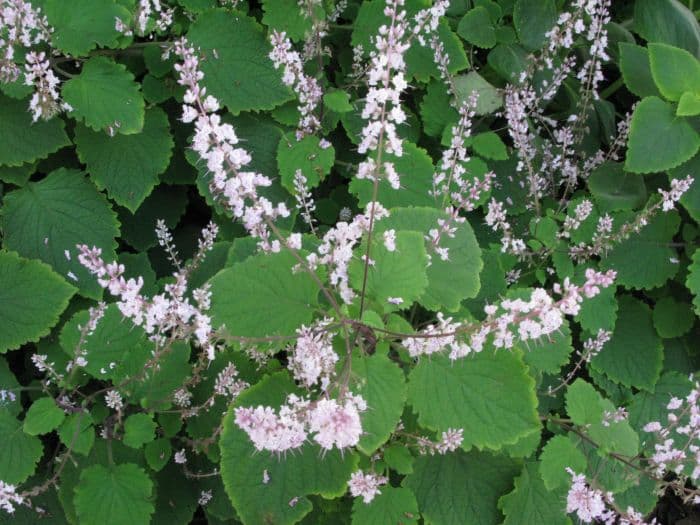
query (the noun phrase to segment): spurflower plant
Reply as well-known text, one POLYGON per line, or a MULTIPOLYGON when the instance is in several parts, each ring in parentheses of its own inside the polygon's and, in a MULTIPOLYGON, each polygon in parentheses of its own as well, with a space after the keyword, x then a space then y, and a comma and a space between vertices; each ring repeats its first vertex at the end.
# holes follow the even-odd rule
POLYGON ((700 505, 700 390, 697 349, 700 278, 698 242, 700 145, 700 27, 690 1, 530 0, 261 0, 0 0, 0 443, 0 514, 3 523, 139 524, 459 524, 673 523, 700 505))

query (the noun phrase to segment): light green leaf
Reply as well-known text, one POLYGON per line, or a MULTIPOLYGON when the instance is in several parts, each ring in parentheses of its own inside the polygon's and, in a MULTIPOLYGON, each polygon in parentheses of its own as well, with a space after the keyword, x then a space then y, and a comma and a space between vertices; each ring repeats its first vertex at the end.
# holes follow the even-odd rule
POLYGON ((102 132, 95 132, 82 125, 76 125, 75 136, 78 156, 83 163, 87 165, 87 171, 100 189, 106 189, 110 197, 119 204, 128 208, 132 213, 136 211, 158 182, 160 174, 167 169, 174 144, 170 131, 167 115, 159 108, 146 110, 143 131, 137 134, 109 136, 102 132))
POLYGON ((54 30, 51 37, 52 45, 67 54, 78 57, 86 55, 97 46, 110 47, 115 47, 122 35, 115 28, 115 19, 118 18, 127 23, 132 19, 131 13, 123 6, 113 0, 46 0, 44 8, 49 23, 54 30))
POLYGON ((130 447, 138 449, 145 444, 154 440, 155 436, 156 425, 151 415, 143 413, 137 413, 129 416, 124 423, 124 435, 123 440, 124 444, 130 447))
POLYGON ((201 64, 208 91, 222 102, 234 115, 242 111, 271 109, 289 100, 291 96, 290 90, 281 83, 282 72, 275 69, 268 56, 272 48, 261 28, 254 19, 236 11, 212 10, 201 14, 190 28, 187 39, 207 57, 201 64))
POLYGON ((47 397, 43 397, 36 400, 30 407, 25 417, 23 424, 24 433, 34 436, 50 432, 59 426, 63 421, 65 417, 65 413, 56 404, 53 398, 47 397))
POLYGON ((323 98, 324 106, 337 113, 345 113, 353 110, 354 108, 350 101, 350 94, 344 91, 337 89, 332 89, 324 93, 323 98))
POLYGON ((545 33, 549 31, 555 26, 557 18, 557 10, 553 0, 517 0, 514 7, 513 14, 513 22, 520 41, 524 47, 532 51, 540 49, 543 45, 546 39, 545 33))
POLYGON ((43 158, 65 146, 69 145, 70 141, 64 129, 64 123, 62 119, 56 118, 46 121, 42 120, 32 123, 32 118, 26 101, 12 99, 0 94, 0 113, 2 117, 0 121, 0 166, 20 167, 25 163, 29 163, 43 158))
POLYGON ((700 137, 685 119, 677 117, 673 106, 656 97, 647 97, 641 101, 635 110, 631 121, 625 170, 637 173, 650 173, 668 170, 677 166, 691 158, 697 151, 700 146, 700 137))
MULTIPOLYGON (((221 452, 221 476, 227 493, 240 519, 245 523, 274 523, 278 525, 290 525, 297 522, 312 510, 311 502, 305 497, 312 494, 320 494, 327 498, 340 496, 347 491, 347 482, 357 467, 358 458, 355 454, 346 452, 343 456, 335 449, 321 456, 317 446, 307 444, 282 460, 267 452, 256 452, 248 436, 234 424, 234 407, 230 408, 223 421, 223 430, 219 444, 221 452), (267 484, 262 480, 265 472, 269 478, 267 484)), ((264 378, 239 396, 235 406, 279 406, 296 387, 284 371, 264 378)))
POLYGON ((97 56, 86 61, 80 74, 65 83, 62 90, 63 99, 72 106, 71 115, 83 120, 87 126, 96 131, 109 131, 122 134, 134 134, 142 131, 144 124, 144 101, 133 75, 125 66, 105 57, 97 56))
POLYGON ((271 30, 284 31, 288 37, 293 41, 299 41, 303 39, 306 34, 312 30, 312 20, 323 20, 326 16, 322 3, 312 3, 300 5, 300 4, 286 0, 265 0, 262 2, 263 14, 262 23, 271 30))
POLYGON ((28 435, 22 431, 22 423, 6 410, 0 410, 0 441, 3 445, 0 449, 0 479, 7 483, 16 485, 23 482, 34 473, 37 464, 43 453, 43 446, 41 440, 37 437, 28 435))
POLYGON ((408 525, 412 523, 416 523, 420 515, 416 499, 412 491, 406 488, 396 488, 387 486, 381 488, 381 494, 377 495, 369 504, 365 503, 360 496, 354 499, 352 510, 352 525, 378 525, 397 524, 408 525))
POLYGON ((445 88, 443 81, 432 81, 427 87, 419 106, 420 116, 423 123, 423 130, 425 134, 435 137, 441 137, 444 129, 447 125, 457 122, 458 116, 457 112, 451 104, 449 92, 445 88))
POLYGON ((497 44, 496 31, 489 12, 484 6, 477 6, 468 11, 460 21, 456 32, 467 41, 481 48, 492 48, 497 44))
POLYGON ((688 92, 684 92, 681 96, 676 112, 677 116, 696 116, 700 114, 700 95, 695 93, 688 92))
POLYGON ((566 487, 569 487, 571 483, 571 476, 566 469, 571 468, 574 472, 581 473, 585 471, 587 464, 585 455, 578 449, 567 435, 557 435, 550 439, 544 447, 540 456, 540 460, 539 471, 545 486, 549 490, 566 487))
POLYGON ((108 467, 97 465, 90 466, 82 471, 79 482, 75 489, 75 496, 74 501, 80 525, 147 525, 154 510, 152 498, 153 483, 144 470, 134 464, 126 463, 108 467))
POLYGON ((81 295, 97 299, 102 296, 102 289, 92 275, 78 262, 76 245, 84 243, 91 247, 96 246, 102 249, 102 257, 108 262, 115 260, 116 238, 119 234, 119 223, 107 200, 81 172, 62 168, 51 173, 39 182, 30 182, 27 186, 7 194, 5 198, 2 220, 5 236, 5 247, 17 251, 21 256, 40 259, 47 263, 62 276, 75 276, 81 295), (66 252, 72 254, 68 259, 66 252))
POLYGON ((650 43, 648 46, 651 71, 654 80, 661 94, 667 99, 673 101, 679 101, 684 92, 700 93, 700 64, 697 59, 686 50, 660 43, 650 43))
POLYGON ((652 76, 649 60, 649 53, 646 47, 627 42, 622 42, 619 44, 620 54, 620 69, 626 86, 629 91, 641 98, 652 96, 659 96, 660 94, 652 76))
POLYGON ((310 322, 318 302, 319 289, 313 278, 304 271, 293 273, 292 268, 299 262, 286 252, 268 255, 262 254, 254 256, 221 271, 211 279, 212 295, 211 311, 215 327, 225 323, 228 332, 233 335, 252 337, 262 337, 270 335, 292 335, 299 326, 310 322))
POLYGON ((14 349, 27 342, 34 342, 49 332, 50 328, 57 323, 61 312, 65 309, 75 290, 45 264, 38 261, 25 259, 12 252, 0 251, 0 327, 0 354, 9 349, 14 349))
POLYGON ((413 490, 423 517, 426 523, 432 525, 496 525, 502 522, 503 517, 497 506, 500 497, 512 489, 514 476, 519 472, 519 466, 512 460, 503 456, 496 456, 483 452, 466 453, 458 451, 450 454, 432 456, 428 455, 416 457, 415 472, 404 479, 402 485, 413 490))
POLYGON ((677 301, 672 297, 663 297, 658 300, 654 307, 652 316, 654 326, 659 336, 665 339, 680 337, 690 331, 695 321, 695 316, 690 305, 684 302, 677 301))
POLYGON ((415 459, 408 448, 400 444, 393 444, 395 445, 390 445, 385 448, 383 458, 387 465, 398 473, 404 475, 409 474, 413 472, 413 466, 415 459))
POLYGON ((59 437, 62 443, 73 452, 86 456, 90 453, 95 441, 95 431, 92 418, 90 414, 86 412, 76 412, 68 415, 58 430, 59 437))
POLYGON ((362 414, 362 422, 363 434, 357 447, 367 455, 371 456, 373 452, 387 440, 396 427, 403 412, 406 396, 406 387, 404 374, 400 368, 384 354, 376 353, 371 356, 355 355, 352 360, 353 386, 350 390, 364 398, 369 409, 362 414))
POLYGON ((551 492, 546 487, 538 471, 536 462, 527 462, 523 468, 522 472, 515 480, 515 487, 512 492, 502 497, 499 501, 499 507, 506 517, 502 525, 514 525, 518 524, 529 525, 537 523, 550 525, 565 524, 571 523, 565 512, 566 504, 566 489, 551 492))
POLYGON ((461 103, 469 99, 472 93, 476 92, 478 95, 475 111, 477 115, 484 115, 492 113, 503 106, 503 97, 497 89, 480 75, 473 70, 465 75, 459 75, 454 80, 457 102, 461 103))
POLYGON ((472 146, 475 152, 484 158, 496 160, 507 160, 508 156, 507 147, 499 136, 494 132, 489 131, 476 134, 472 139, 472 146))
POLYGON ((659 42, 683 48, 695 56, 700 56, 700 26, 694 14, 678 0, 635 0, 633 17, 634 23, 634 30, 649 42, 659 42))
POLYGON ((472 447, 498 449, 507 444, 512 444, 540 427, 536 407, 535 386, 518 352, 496 352, 487 349, 477 354, 452 362, 446 356, 433 356, 429 359, 422 359, 410 374, 408 400, 418 414, 419 424, 432 430, 444 431, 450 428, 464 428, 464 438, 462 446, 466 451, 472 447))
POLYGON ((290 193, 295 194, 294 179, 297 170, 301 170, 302 175, 307 178, 307 188, 315 188, 325 176, 329 174, 335 159, 335 149, 331 146, 324 148, 320 147, 320 139, 314 135, 308 135, 298 142, 292 132, 282 138, 279 142, 277 153, 277 162, 282 184, 290 193))
POLYGON ((527 365, 532 368, 550 374, 554 374, 559 372, 560 368, 568 362, 570 356, 574 349, 572 344, 571 333, 568 322, 564 320, 564 323, 557 332, 533 342, 524 354, 524 360, 527 365))

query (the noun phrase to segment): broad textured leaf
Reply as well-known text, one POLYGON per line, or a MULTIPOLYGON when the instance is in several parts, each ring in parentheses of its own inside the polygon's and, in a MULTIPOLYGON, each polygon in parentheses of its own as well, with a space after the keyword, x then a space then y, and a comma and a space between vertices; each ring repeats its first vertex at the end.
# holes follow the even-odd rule
POLYGON ((123 441, 125 445, 134 448, 139 449, 145 444, 154 440, 155 436, 156 425, 151 415, 141 413, 137 413, 129 416, 124 422, 124 434, 123 441))
POLYGON ((133 15, 122 5, 112 0, 46 0, 44 8, 49 23, 54 29, 50 40, 54 46, 69 55, 78 56, 86 55, 97 46, 112 47, 116 46, 121 35, 115 28, 115 19, 118 18, 128 24, 133 15))
POLYGON ((700 26, 694 14, 678 0, 637 0, 634 4, 633 18, 634 22, 634 30, 649 42, 660 42, 683 48, 697 57, 700 56, 700 26))
MULTIPOLYGON (((386 311, 397 308, 389 299, 394 298, 401 298, 400 308, 405 308, 418 299, 427 288, 428 280, 426 272, 427 256, 422 235, 413 231, 397 231, 394 251, 388 251, 379 235, 373 236, 370 257, 375 263, 368 266, 365 291, 367 296, 373 300, 386 311)), ((366 253, 366 241, 356 248, 357 257, 351 261, 349 269, 350 285, 360 294, 363 289, 365 270, 365 265, 358 256, 366 253)))
POLYGON ((449 428, 464 428, 463 448, 467 450, 472 447, 498 449, 504 445, 516 443, 520 438, 531 433, 540 426, 536 408, 535 386, 518 352, 496 352, 487 349, 477 354, 452 362, 445 356, 435 356, 421 360, 409 377, 409 402, 418 414, 420 425, 433 430, 445 431, 449 428))
POLYGON ((428 135, 436 137, 442 136, 444 128, 448 125, 456 122, 458 118, 458 114, 451 104, 451 98, 442 81, 432 81, 427 87, 419 107, 421 119, 423 123, 423 132, 428 135))
MULTIPOLYGON (((449 249, 449 260, 443 260, 436 253, 432 253, 431 265, 427 267, 428 286, 418 300, 425 307, 432 310, 444 310, 455 311, 459 309, 462 300, 475 297, 480 289, 480 273, 483 267, 480 249, 470 224, 466 221, 461 224, 454 224, 456 231, 453 237, 443 236, 439 246, 449 249)), ((439 220, 447 217, 444 213, 434 208, 396 208, 391 210, 391 215, 377 223, 377 233, 383 232, 388 229, 399 231, 409 230, 418 232, 425 238, 430 230, 436 228, 439 220)), ((425 240, 426 252, 430 249, 430 242, 425 240)))
POLYGON ((75 284, 84 296, 97 299, 102 296, 102 289, 92 275, 78 262, 76 244, 101 247, 103 259, 108 262, 115 260, 116 238, 119 234, 119 223, 107 200, 81 172, 62 168, 53 172, 41 181, 29 183, 26 187, 10 192, 5 198, 2 221, 5 235, 5 247, 16 251, 22 256, 40 259, 52 266, 55 271, 63 276, 76 276, 75 284), (66 251, 73 255, 66 257, 66 251))
MULTIPOLYGON (((268 452, 256 452, 249 438, 234 422, 234 407, 227 412, 223 422, 223 430, 219 444, 221 452, 221 476, 228 495, 241 520, 245 523, 273 523, 277 525, 291 525, 310 512, 312 507, 306 496, 313 494, 320 494, 327 498, 341 496, 347 489, 347 482, 357 465, 357 455, 346 452, 343 456, 335 449, 323 455, 319 455, 319 447, 309 443, 299 450, 289 454, 283 460, 268 452), (263 479, 265 471, 270 478, 265 484, 263 479)), ((235 406, 267 406, 278 407, 295 387, 287 374, 282 372, 264 378, 239 396, 235 406)))
MULTIPOLYGON (((678 229, 680 221, 677 213, 672 211, 659 214, 651 219, 647 225, 638 233, 619 243, 602 259, 601 264, 602 269, 613 269, 617 271, 616 284, 622 285, 627 288, 644 289, 651 289, 662 285, 677 273, 679 265, 673 261, 677 258, 677 252, 669 245, 678 229), (638 262, 644 260, 644 265, 638 262)), ((615 223, 619 225, 633 217, 628 215, 616 218, 615 223)))
POLYGON ((302 6, 294 2, 290 2, 286 0, 265 0, 262 2, 263 14, 262 23, 271 30, 284 31, 289 38, 294 41, 298 41, 303 39, 306 33, 312 30, 312 18, 308 11, 312 10, 313 19, 318 20, 322 20, 326 17, 322 3, 303 4, 302 6))
POLYGON ((495 525, 502 522, 503 517, 497 506, 498 499, 513 488, 513 478, 518 472, 520 468, 515 461, 503 456, 496 456, 483 452, 466 453, 458 451, 447 455, 421 456, 416 459, 415 472, 405 478, 402 485, 413 490, 425 522, 430 525, 495 525))
POLYGON ((221 271, 211 279, 212 295, 211 311, 215 327, 225 323, 228 332, 233 335, 253 337, 261 337, 271 335, 292 335, 299 326, 310 322, 318 302, 319 288, 311 276, 303 271, 292 273, 292 267, 299 263, 290 253, 283 252, 269 255, 262 254, 254 256, 221 271))
POLYGON ((587 434, 599 445, 600 449, 606 452, 613 452, 632 457, 636 455, 639 449, 639 438, 628 422, 624 420, 619 422, 611 421, 607 426, 603 424, 605 411, 613 413, 616 409, 613 403, 601 396, 591 384, 582 379, 578 379, 570 385, 566 393, 566 405, 567 413, 576 425, 585 426, 587 434))
POLYGON ((43 158, 65 146, 69 145, 70 141, 64 129, 64 121, 57 117, 48 121, 40 120, 33 124, 27 101, 12 99, 0 94, 0 113, 2 117, 0 121, 0 166, 20 167, 24 164, 43 158))
MULTIPOLYGON (((190 345, 181 341, 175 341, 166 353, 160 357, 158 371, 152 371, 138 381, 133 381, 124 389, 124 393, 145 408, 151 410, 168 410, 172 405, 172 398, 173 392, 183 385, 188 379, 192 371, 190 360, 190 345)), ((143 366, 152 356, 151 351, 146 348, 139 348, 140 360, 135 358, 123 363, 124 371, 131 376, 139 376, 143 371, 143 366)))
POLYGON ((460 75, 456 77, 454 81, 457 101, 461 103, 467 100, 475 91, 478 95, 478 98, 475 111, 477 115, 484 115, 492 113, 503 106, 503 98, 502 93, 475 71, 471 71, 465 75, 460 75))
POLYGON ((633 43, 624 42, 619 44, 620 54, 620 69, 626 86, 629 91, 641 98, 649 96, 659 96, 660 94, 652 76, 649 58, 649 52, 647 48, 633 43))
POLYGON ((420 515, 415 496, 409 488, 396 488, 388 486, 380 488, 381 492, 367 505, 360 496, 355 498, 353 503, 352 520, 352 525, 378 525, 397 524, 408 525, 417 522, 420 515))
POLYGON ((508 156, 507 147, 497 133, 489 131, 480 133, 474 136, 471 144, 474 151, 484 158, 496 160, 507 160, 508 156))
POLYGON ((489 12, 484 6, 477 6, 468 11, 460 21, 457 30, 458 34, 467 41, 481 48, 492 48, 497 44, 496 31, 489 12))
POLYGON ((663 349, 660 341, 653 328, 650 308, 643 303, 629 296, 622 296, 619 301, 620 308, 613 336, 600 353, 593 358, 591 365, 614 381, 629 387, 633 387, 646 390, 653 390, 654 386, 660 375, 663 361, 663 349))
POLYGON ((95 431, 93 419, 89 413, 83 412, 76 412, 68 415, 57 431, 62 443, 74 453, 88 456, 95 442, 95 431))
POLYGON ((159 108, 146 110, 143 131, 137 134, 109 136, 103 132, 95 132, 82 125, 76 126, 75 140, 80 160, 87 165, 87 171, 98 187, 107 190, 109 196, 119 204, 128 208, 132 213, 136 211, 158 182, 160 174, 167 169, 174 144, 170 131, 167 115, 159 108))
POLYGON ((65 83, 62 90, 63 99, 72 106, 71 115, 84 121, 86 125, 96 131, 126 134, 140 133, 144 125, 144 101, 133 75, 125 66, 105 57, 97 56, 87 61, 83 66, 81 73, 65 83))
POLYGON ((211 10, 200 15, 190 28, 187 39, 207 56, 201 65, 208 91, 222 102, 232 113, 237 114, 241 111, 271 109, 291 99, 291 91, 281 83, 282 72, 275 69, 268 57, 271 47, 261 28, 254 19, 239 12, 228 12, 221 10, 211 10))
POLYGON ((294 179, 297 170, 301 170, 302 175, 307 178, 306 188, 315 188, 330 171, 335 159, 335 149, 331 146, 324 148, 320 147, 320 139, 314 135, 307 136, 298 142, 292 132, 284 136, 279 142, 277 153, 277 162, 282 184, 290 193, 295 194, 294 179))
POLYGON ((691 307, 688 303, 678 301, 671 297, 663 297, 656 302, 653 311, 653 324, 659 336, 665 339, 680 337, 689 332, 695 322, 695 316, 691 307))
POLYGON ((647 201, 647 192, 644 177, 638 174, 624 171, 622 163, 606 162, 599 166, 593 171, 588 179, 588 186, 597 203, 599 209, 604 212, 636 209, 642 206, 647 201))
POLYGON ((0 479, 7 483, 16 485, 23 482, 34 473, 36 465, 43 453, 43 446, 41 440, 37 437, 28 435, 22 431, 22 422, 18 420, 6 410, 0 410, 0 442, 3 446, 0 450, 0 479))
POLYGON ((172 449, 170 440, 167 438, 160 438, 146 443, 144 450, 144 455, 149 467, 156 472, 162 470, 169 461, 172 455, 172 449))
POLYGON ((585 471, 587 464, 586 457, 575 445, 567 435, 557 435, 550 439, 543 448, 540 457, 539 472, 546 488, 550 490, 565 487, 569 487, 571 483, 571 476, 566 469, 571 468, 574 472, 581 473, 585 471))
POLYGON ((684 118, 676 116, 674 106, 654 96, 643 99, 635 109, 631 123, 625 169, 637 173, 652 173, 666 170, 676 167, 691 158, 697 151, 700 144, 700 137, 697 133, 684 118))
POLYGON ((550 374, 555 374, 559 372, 560 368, 568 362, 570 356, 574 349, 572 343, 571 332, 568 322, 564 320, 564 323, 556 333, 543 337, 531 343, 524 353, 524 360, 527 365, 535 370, 550 374))
POLYGON ((53 398, 47 397, 43 397, 36 400, 30 407, 25 417, 23 424, 24 433, 34 436, 50 432, 59 426, 65 417, 65 413, 56 404, 53 398))
POLYGON ((520 41, 524 47, 532 51, 541 48, 546 39, 545 33, 549 31, 555 26, 557 19, 557 9, 553 0, 517 0, 514 7, 513 14, 513 22, 520 41))
POLYGON ((353 393, 360 395, 364 398, 369 409, 362 414, 362 422, 363 434, 357 447, 366 454, 370 455, 387 440, 396 427, 403 412, 406 399, 406 385, 403 371, 391 360, 387 356, 379 353, 369 356, 356 356, 352 358, 353 393))
POLYGON ((515 480, 515 487, 512 492, 502 497, 499 501, 499 507, 506 516, 503 525, 530 525, 535 523, 553 525, 571 523, 565 512, 566 504, 566 490, 549 491, 545 486, 535 462, 527 462, 524 467, 521 474, 515 480))
POLYGON ((75 505, 78 517, 81 525, 103 525, 107 523, 111 525, 145 525, 150 523, 150 518, 154 511, 154 506, 152 500, 153 483, 143 469, 134 464, 126 463, 107 467, 100 465, 94 465, 87 468, 82 471, 79 482, 75 489, 75 505))
POLYGON ((664 98, 673 101, 679 101, 684 92, 700 92, 700 64, 697 59, 686 50, 660 43, 650 43, 648 47, 651 71, 655 83, 664 98))
POLYGON ((34 342, 49 332, 50 328, 58 322, 59 316, 66 307, 75 290, 45 264, 38 261, 25 259, 12 252, 0 251, 0 327, 0 354, 9 349, 14 349, 27 342, 34 342))

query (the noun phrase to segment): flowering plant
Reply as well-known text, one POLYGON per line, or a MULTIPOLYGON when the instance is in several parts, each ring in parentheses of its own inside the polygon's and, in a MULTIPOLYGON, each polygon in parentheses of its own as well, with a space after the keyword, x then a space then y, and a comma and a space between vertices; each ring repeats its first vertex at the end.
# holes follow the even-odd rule
POLYGON ((696 315, 700 310, 700 253, 697 249, 700 188, 694 181, 700 160, 700 26, 693 12, 680 1, 428 0, 262 0, 0 0, 0 161, 2 246, 0 264, 0 513, 21 523, 121 524, 466 523, 671 523, 668 500, 685 513, 700 502, 700 421, 696 315))

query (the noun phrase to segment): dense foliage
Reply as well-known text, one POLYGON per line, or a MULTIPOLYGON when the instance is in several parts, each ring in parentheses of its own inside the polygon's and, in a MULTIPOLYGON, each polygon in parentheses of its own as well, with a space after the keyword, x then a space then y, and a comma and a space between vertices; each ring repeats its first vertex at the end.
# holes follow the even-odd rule
POLYGON ((700 299, 700 180, 700 28, 692 0, 339 0, 0 0, 0 522, 74 524, 457 524, 676 523, 700 502, 700 386, 697 382, 700 299))

